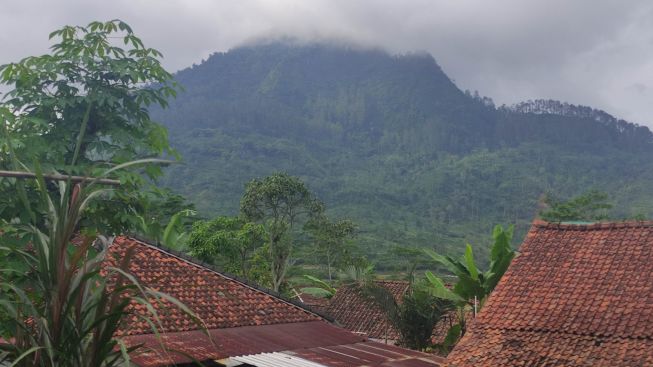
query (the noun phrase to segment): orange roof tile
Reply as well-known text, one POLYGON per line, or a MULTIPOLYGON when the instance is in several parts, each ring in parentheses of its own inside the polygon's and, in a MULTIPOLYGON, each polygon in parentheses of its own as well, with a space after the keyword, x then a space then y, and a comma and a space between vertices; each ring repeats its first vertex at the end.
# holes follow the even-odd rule
MULTIPOLYGON (((208 329, 230 328, 243 326, 264 325, 322 320, 320 316, 289 301, 224 274, 204 267, 159 248, 129 237, 117 237, 111 246, 109 260, 105 260, 105 266, 116 266, 114 258, 122 258, 128 249, 133 246, 138 247, 130 264, 130 272, 143 284, 176 298, 187 306, 201 318, 208 329)), ((199 326, 175 306, 167 307, 160 317, 165 332, 177 332, 195 330, 199 326)), ((153 332, 148 324, 136 315, 147 315, 147 310, 139 305, 131 305, 132 314, 122 331, 123 335, 147 334, 153 332)))
POLYGON ((322 314, 326 314, 326 310, 329 306, 330 300, 329 298, 319 297, 313 296, 309 294, 305 293, 299 293, 295 298, 299 301, 304 305, 311 310, 313 310, 322 314))
MULTIPOLYGON (((399 339, 399 334, 389 322, 385 313, 378 305, 375 301, 365 296, 357 286, 343 286, 338 289, 336 293, 330 301, 329 305, 326 309, 326 313, 335 319, 335 321, 347 329, 359 333, 363 333, 372 338, 396 340, 399 339)), ((408 281, 376 281, 376 283, 388 289, 393 295, 396 301, 400 301, 409 287, 408 281)))
POLYGON ((121 332, 121 339, 128 345, 142 345, 146 347, 132 354, 133 362, 142 367, 157 367, 165 365, 190 363, 194 360, 205 361, 247 354, 283 351, 308 354, 305 358, 323 361, 325 351, 332 351, 340 357, 333 357, 323 364, 330 366, 342 366, 343 358, 355 358, 358 362, 354 364, 347 362, 346 366, 362 366, 373 360, 384 366, 439 366, 440 359, 426 354, 370 342, 364 337, 327 323, 322 317, 304 308, 298 303, 284 299, 274 293, 204 266, 182 256, 129 237, 117 237, 109 249, 110 255, 103 266, 113 266, 131 248, 135 246, 136 250, 130 264, 130 272, 143 284, 175 297, 191 309, 204 321, 206 330, 201 329, 174 306, 158 310, 163 327, 160 337, 153 334, 149 326, 136 316, 145 314, 145 310, 135 305, 130 305, 132 314, 121 332), (168 350, 163 352, 161 344, 165 345, 168 350))
POLYGON ((553 224, 537 221, 533 225, 521 247, 521 254, 515 259, 469 330, 447 359, 451 366, 477 366, 481 365, 504 366, 535 365, 558 366, 610 366, 617 365, 640 366, 653 364, 653 222, 604 223, 587 225, 553 224))

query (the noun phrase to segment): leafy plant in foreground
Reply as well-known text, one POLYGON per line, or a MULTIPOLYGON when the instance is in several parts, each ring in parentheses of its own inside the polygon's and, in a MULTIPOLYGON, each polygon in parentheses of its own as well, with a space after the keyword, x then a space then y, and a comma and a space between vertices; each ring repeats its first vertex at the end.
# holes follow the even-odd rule
MULTIPOLYGON (((29 270, 29 278, 20 284, 9 280, 13 269, 3 269, 0 273, 0 307, 9 317, 3 324, 3 336, 8 342, 0 343, 0 348, 16 366, 113 366, 129 364, 129 354, 141 346, 127 346, 116 336, 131 303, 141 303, 151 312, 146 316, 155 333, 159 325, 157 312, 150 302, 166 302, 170 305, 180 308, 198 322, 193 313, 178 301, 162 293, 140 285, 127 271, 133 250, 129 250, 124 258, 120 259, 117 267, 106 266, 108 248, 97 245, 97 232, 86 230, 79 225, 91 202, 101 197, 109 189, 99 188, 96 179, 88 184, 73 184, 69 181, 49 184, 37 170, 37 182, 41 203, 48 208, 43 230, 34 222, 4 223, 2 241, 13 245, 0 247, 3 252, 15 255, 29 270)), ((106 174, 133 164, 140 164, 153 161, 147 160, 128 163, 108 170, 106 174)), ((26 212, 33 213, 30 202, 22 199, 26 212)), ((17 181, 18 192, 23 191, 23 181, 17 181)))
MULTIPOLYGON (((169 162, 155 159, 130 160, 136 155, 168 152, 164 129, 150 121, 143 104, 166 102, 161 98, 169 94, 169 89, 145 90, 141 84, 158 80, 165 82, 169 76, 158 64, 158 51, 144 48, 125 23, 118 21, 104 23, 94 22, 87 27, 66 27, 50 35, 61 38, 61 43, 53 46, 54 54, 24 59, 19 63, 0 66, 0 77, 2 82, 16 85, 0 112, 2 168, 10 169, 31 179, 2 179, 2 189, 12 194, 3 197, 0 239, 3 263, 0 272, 0 308, 3 318, 0 324, 0 361, 10 360, 12 366, 83 367, 130 365, 130 354, 142 346, 125 344, 117 333, 125 324, 130 305, 139 304, 150 312, 144 315, 134 314, 130 316, 145 318, 157 336, 160 324, 154 303, 160 303, 161 307, 178 307, 199 324, 197 317, 176 299, 142 285, 128 273, 132 249, 122 259, 108 259, 107 240, 118 230, 130 225, 132 210, 116 211, 115 204, 144 182, 140 176, 144 171, 128 171, 136 167, 145 167, 145 173, 155 174, 158 170, 150 164, 169 162), (127 52, 110 44, 109 35, 120 30, 125 32, 123 40, 134 47, 127 52), (73 179, 72 175, 91 176, 73 179), (108 182, 113 188, 102 186, 108 182), (117 266, 108 265, 115 260, 117 266)), ((119 208, 131 208, 131 202, 123 201, 119 208)))

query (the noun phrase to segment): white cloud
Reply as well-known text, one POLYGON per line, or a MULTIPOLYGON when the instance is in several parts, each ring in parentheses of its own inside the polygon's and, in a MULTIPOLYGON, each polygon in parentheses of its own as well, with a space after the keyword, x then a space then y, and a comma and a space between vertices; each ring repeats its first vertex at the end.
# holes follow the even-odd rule
POLYGON ((598 107, 623 118, 653 126, 653 3, 645 0, 601 1, 589 0, 494 0, 237 0, 127 0, 101 1, 77 0, 48 1, 24 0, 18 2, 5 0, 0 3, 0 64, 48 50, 47 33, 64 24, 84 24, 92 20, 120 18, 128 22, 148 45, 160 49, 165 55, 165 65, 173 71, 198 62, 213 52, 223 51, 257 37, 291 36, 304 40, 337 39, 383 47, 393 52, 424 50, 433 54, 445 71, 462 88, 476 89, 502 103, 513 103, 524 99, 551 98, 598 107))

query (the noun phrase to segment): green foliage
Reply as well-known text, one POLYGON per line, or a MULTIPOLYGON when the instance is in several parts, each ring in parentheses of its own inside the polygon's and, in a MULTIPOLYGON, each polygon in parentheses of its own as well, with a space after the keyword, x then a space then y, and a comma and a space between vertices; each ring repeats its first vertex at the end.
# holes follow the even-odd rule
POLYGON ((170 248, 181 251, 185 248, 185 242, 191 225, 194 218, 197 214, 192 204, 188 204, 183 197, 172 193, 168 190, 154 187, 148 192, 143 193, 141 204, 133 209, 135 217, 138 221, 134 230, 156 244, 160 243, 170 248))
POLYGON ((456 283, 451 289, 446 286, 443 280, 429 271, 426 272, 426 279, 429 285, 429 291, 433 296, 450 301, 458 308, 458 323, 451 328, 444 343, 436 347, 443 353, 449 351, 457 338, 464 334, 466 330, 466 314, 470 308, 474 314, 480 310, 487 298, 494 289, 509 266, 516 253, 511 246, 514 226, 510 226, 506 231, 501 225, 496 225, 492 233, 493 243, 490 250, 490 264, 488 270, 484 272, 480 271, 474 259, 472 247, 467 243, 465 254, 459 259, 455 259, 449 256, 443 256, 427 248, 425 251, 433 260, 442 266, 456 277, 456 283))
POLYGON ((454 325, 448 330, 447 334, 442 342, 434 345, 435 350, 436 350, 442 355, 446 356, 453 348, 457 343, 462 336, 463 328, 462 324, 459 323, 454 325))
POLYGON ((352 253, 353 247, 351 240, 355 234, 356 226, 351 220, 345 220, 331 221, 324 215, 319 215, 308 222, 305 227, 310 235, 313 244, 312 249, 317 255, 317 263, 327 266, 328 281, 333 281, 332 273, 334 268, 341 268, 352 262, 352 258, 357 255, 352 253))
POLYGON ((399 304, 387 289, 373 283, 368 284, 364 290, 385 312, 390 322, 400 334, 400 344, 405 347, 418 350, 423 350, 430 346, 434 326, 448 311, 452 309, 453 303, 434 296, 430 290, 430 286, 420 282, 412 285, 408 292, 403 297, 399 304))
POLYGON ((566 201, 560 201, 553 198, 549 195, 545 198, 545 203, 549 205, 548 209, 541 211, 540 216, 543 219, 550 222, 575 221, 597 221, 609 219, 608 211, 614 207, 609 201, 610 199, 607 193, 596 190, 590 190, 581 195, 577 196, 566 201))
POLYGON ((276 173, 261 180, 257 179, 251 180, 246 186, 245 192, 241 200, 241 213, 249 221, 262 223, 266 235, 271 265, 272 287, 278 292, 285 280, 289 264, 288 263, 293 247, 295 233, 293 233, 296 224, 301 221, 305 222, 311 218, 322 213, 323 209, 322 203, 314 197, 301 180, 283 173, 276 173))
POLYGON ((337 290, 328 283, 318 278, 308 275, 304 275, 304 278, 308 280, 316 286, 310 287, 304 287, 299 290, 304 293, 317 297, 324 298, 330 298, 334 296, 337 290))
MULTIPOLYGON (((147 110, 148 106, 167 106, 166 98, 177 95, 170 74, 163 69, 159 61, 161 55, 157 50, 146 48, 128 25, 118 20, 104 22, 93 22, 85 27, 67 26, 50 34, 51 39, 56 40, 50 54, 28 57, 18 62, 0 66, 0 82, 14 88, 5 95, 2 106, 8 111, 2 114, 4 124, 8 130, 0 152, 0 168, 8 169, 7 144, 11 144, 17 156, 22 157, 19 167, 34 170, 36 162, 40 162, 43 172, 96 176, 114 165, 140 158, 176 154, 169 146, 166 129, 151 120, 147 110)), ((99 202, 94 202, 88 210, 93 214, 85 217, 83 226, 95 228, 106 234, 118 233, 137 227, 138 219, 131 213, 146 200, 148 180, 162 175, 159 166, 133 166, 129 170, 113 171, 111 175, 121 181, 122 185, 99 202)), ((26 219, 22 210, 11 197, 13 184, 4 178, 0 183, 0 216, 8 220, 15 218, 26 219)), ((36 211, 43 214, 45 210, 37 205, 35 185, 27 185, 25 194, 31 200, 36 211)))
MULTIPOLYGON (((515 223, 515 242, 519 242, 536 216, 539 196, 552 191, 563 197, 574 197, 592 186, 610 194, 615 206, 608 214, 613 218, 653 215, 653 146, 649 129, 605 118, 576 106, 512 110, 490 106, 461 92, 428 55, 391 56, 376 50, 362 50, 321 45, 291 46, 277 43, 236 49, 211 56, 206 62, 175 74, 176 79, 186 90, 165 111, 152 113, 170 129, 172 145, 184 154, 188 164, 170 167, 165 183, 193 200, 203 216, 237 215, 243 186, 253 177, 263 177, 279 170, 300 177, 329 206, 327 215, 334 218, 349 218, 358 224, 356 241, 379 271, 405 271, 407 263, 388 251, 398 246, 429 247, 436 243, 436 252, 458 256, 466 250, 460 243, 475 243, 474 259, 483 267, 489 265, 490 240, 486 235, 496 223, 515 223)), ((417 270, 427 269, 429 264, 421 263, 417 270)))
POLYGON ((139 207, 126 199, 147 181, 143 175, 155 177, 159 171, 152 163, 168 162, 157 159, 130 160, 142 155, 170 153, 164 129, 150 120, 144 107, 153 102, 165 105, 164 97, 174 93, 166 83, 170 76, 158 64, 159 51, 145 48, 126 23, 117 20, 104 23, 94 22, 85 27, 66 27, 50 35, 61 40, 52 47, 53 54, 27 58, 18 63, 0 66, 0 81, 14 86, 0 109, 2 168, 34 175, 35 179, 0 179, 0 235, 2 242, 0 262, 0 360, 10 359, 12 366, 60 366, 83 367, 130 365, 129 354, 143 346, 127 346, 115 335, 129 311, 128 306, 134 302, 151 313, 142 316, 157 336, 160 325, 157 310, 172 306, 179 308, 201 326, 196 316, 176 299, 141 285, 128 272, 132 250, 114 266, 108 264, 108 236, 125 227, 132 227, 139 207), (110 44, 116 32, 131 47, 126 51, 110 44), (120 179, 121 185, 111 188, 102 187, 101 180, 108 177, 120 179), (67 179, 46 181, 45 174, 63 173, 67 179), (89 175, 86 181, 74 184, 69 175, 89 175), (159 88, 141 89, 142 84, 152 82, 162 83, 159 88))
MULTIPOLYGON (((210 221, 198 221, 194 223, 188 241, 188 247, 193 255, 206 261, 214 263, 225 270, 248 279, 261 282, 265 281, 254 276, 252 268, 255 267, 255 255, 264 253, 264 246, 267 239, 263 225, 248 222, 241 218, 220 216, 210 221)), ((259 273, 264 269, 269 269, 269 259, 260 264, 256 264, 259 273)))
MULTIPOLYGON (((141 348, 137 346, 128 347, 115 335, 131 301, 141 304, 153 313, 146 317, 155 332, 161 327, 156 309, 150 303, 166 301, 179 307, 199 323, 197 317, 178 301, 164 294, 141 285, 127 273, 132 254, 128 252, 116 267, 106 267, 101 275, 108 248, 101 246, 98 250, 94 232, 82 227, 81 242, 73 246, 73 239, 89 204, 107 192, 94 182, 87 185, 73 185, 69 182, 57 182, 53 191, 37 170, 37 187, 42 205, 48 206, 45 228, 40 229, 35 222, 16 222, 2 226, 2 242, 15 244, 1 247, 1 251, 19 258, 21 264, 29 269, 29 277, 16 282, 12 278, 13 269, 3 268, 0 272, 0 307, 7 317, 0 328, 0 336, 12 343, 0 343, 0 350, 18 366, 115 366, 129 364, 129 353, 141 348), (25 250, 29 242, 30 250, 25 250)), ((26 211, 31 211, 29 200, 24 202, 26 211)), ((23 181, 17 181, 17 188, 23 185, 23 181)))
POLYGON ((178 250, 181 250, 185 245, 185 241, 188 234, 187 233, 183 224, 185 218, 196 216, 195 210, 183 210, 174 214, 164 229, 161 241, 165 246, 178 250))
POLYGON ((490 265, 487 271, 481 272, 475 262, 471 245, 467 244, 465 254, 459 259, 455 259, 450 256, 443 256, 429 249, 424 251, 434 260, 457 278, 456 283, 451 290, 444 286, 444 282, 430 272, 425 273, 435 296, 446 299, 455 301, 461 306, 477 301, 480 307, 498 283, 510 264, 515 255, 515 251, 511 247, 513 232, 513 225, 506 230, 500 225, 496 225, 492 234, 494 242, 490 251, 490 265))
POLYGON ((196 212, 193 204, 187 202, 185 198, 166 189, 155 187, 151 187, 149 190, 140 194, 141 199, 139 203, 132 208, 133 214, 135 218, 134 232, 143 236, 155 243, 161 243, 168 247, 178 250, 183 250, 185 239, 197 213, 196 212))

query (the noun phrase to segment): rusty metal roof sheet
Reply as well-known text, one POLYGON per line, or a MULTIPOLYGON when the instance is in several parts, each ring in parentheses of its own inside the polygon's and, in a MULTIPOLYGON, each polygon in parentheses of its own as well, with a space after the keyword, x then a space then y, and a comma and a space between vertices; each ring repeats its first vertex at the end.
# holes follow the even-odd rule
POLYGON ((434 367, 444 363, 444 359, 434 355, 397 347, 392 345, 369 341, 355 343, 322 347, 308 348, 290 351, 295 356, 330 367, 344 367, 375 366, 398 367, 434 367))
POLYGON ((209 330, 208 333, 197 330, 162 334, 160 338, 152 334, 128 336, 123 338, 127 345, 144 344, 143 352, 133 356, 133 361, 140 366, 149 367, 192 362, 188 355, 200 361, 213 360, 243 355, 265 353, 298 349, 331 346, 355 343, 365 340, 365 338, 322 321, 309 321, 309 322, 253 326, 209 330), (162 342, 169 351, 165 353, 161 346, 162 342))
POLYGON ((324 367, 324 365, 285 353, 281 352, 276 352, 272 353, 265 353, 231 358, 231 360, 242 363, 259 367, 324 367))
MULTIPOLYGON (((362 358, 358 358, 352 355, 344 359, 344 355, 334 359, 328 360, 322 360, 318 362, 310 360, 311 356, 300 357, 294 352, 276 352, 274 353, 266 353, 230 358, 229 362, 244 363, 251 366, 262 367, 324 367, 339 366, 356 367, 369 366, 392 367, 435 367, 440 365, 438 361, 431 359, 431 356, 423 358, 417 358, 407 357, 400 353, 394 356, 386 356, 381 358, 377 358, 373 361, 369 359, 362 358)), ((354 350, 361 346, 365 346, 366 342, 350 345, 354 350)))
MULTIPOLYGON (((207 335, 199 331, 163 334, 159 340, 153 335, 143 335, 129 336, 122 339, 129 345, 133 345, 143 343, 148 350, 133 356, 133 362, 142 367, 151 367, 187 363, 193 362, 188 356, 192 356, 199 361, 217 360, 227 358, 245 361, 242 357, 256 356, 260 364, 246 362, 252 365, 266 367, 275 365, 271 363, 287 360, 305 367, 316 367, 320 366, 335 367, 381 366, 390 367, 438 367, 445 359, 429 354, 371 341, 325 322, 317 321, 313 322, 242 327, 236 328, 210 330, 207 335), (293 357, 289 359, 275 352, 280 352, 293 357), (164 352, 160 343, 164 343, 168 351, 164 352)), ((283 366, 295 366, 292 364, 279 364, 283 366)))

